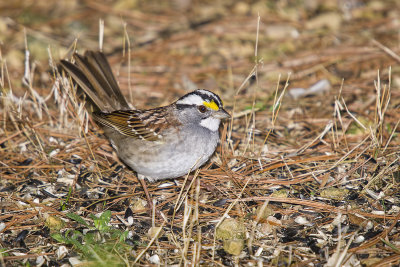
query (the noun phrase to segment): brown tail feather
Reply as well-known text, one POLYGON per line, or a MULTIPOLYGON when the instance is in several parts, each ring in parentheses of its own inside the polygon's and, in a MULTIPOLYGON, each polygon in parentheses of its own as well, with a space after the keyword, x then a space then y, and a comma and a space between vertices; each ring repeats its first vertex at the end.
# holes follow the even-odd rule
POLYGON ((89 99, 89 102, 93 105, 94 111, 110 112, 116 110, 125 110, 130 108, 126 100, 122 94, 113 74, 109 64, 104 54, 100 52, 91 51, 87 51, 84 56, 74 53, 75 65, 69 62, 61 59, 61 65, 85 93, 89 99))

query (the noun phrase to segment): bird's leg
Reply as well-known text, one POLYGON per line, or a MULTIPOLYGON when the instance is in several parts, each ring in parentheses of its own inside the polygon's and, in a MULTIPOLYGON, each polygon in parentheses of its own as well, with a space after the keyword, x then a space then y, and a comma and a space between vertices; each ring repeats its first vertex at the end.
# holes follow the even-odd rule
POLYGON ((145 180, 145 176, 144 176, 140 174, 138 174, 138 179, 141 184, 142 187, 145 193, 147 201, 149 204, 150 209, 153 210, 153 202, 148 191, 147 185, 145 180))

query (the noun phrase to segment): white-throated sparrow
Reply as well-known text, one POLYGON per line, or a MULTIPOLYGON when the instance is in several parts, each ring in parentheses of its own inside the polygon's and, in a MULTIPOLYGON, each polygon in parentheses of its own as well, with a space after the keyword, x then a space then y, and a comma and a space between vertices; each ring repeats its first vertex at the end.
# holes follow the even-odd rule
POLYGON ((121 160, 139 174, 144 176, 151 182, 164 179, 180 177, 202 166, 213 154, 219 140, 219 128, 221 119, 229 118, 230 116, 223 108, 222 102, 219 96, 207 90, 196 90, 185 95, 170 105, 146 110, 132 110, 123 96, 115 79, 107 59, 102 52, 87 51, 84 56, 74 53, 75 64, 62 60, 61 65, 78 85, 82 89, 91 108, 92 117, 101 126, 121 160))

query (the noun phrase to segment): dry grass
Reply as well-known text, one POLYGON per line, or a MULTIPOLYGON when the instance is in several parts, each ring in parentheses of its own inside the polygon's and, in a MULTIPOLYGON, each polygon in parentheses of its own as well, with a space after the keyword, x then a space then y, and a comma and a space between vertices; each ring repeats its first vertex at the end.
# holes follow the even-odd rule
POLYGON ((0 85, 1 89, 0 168, 0 266, 43 265, 56 266, 80 260, 99 265, 151 265, 187 265, 356 266, 394 266, 400 264, 399 124, 400 114, 398 21, 400 5, 395 1, 342 1, 329 5, 322 1, 249 3, 224 1, 212 5, 206 2, 176 1, 172 5, 146 1, 109 3, 62 1, 53 4, 43 0, 31 2, 0 3, 0 85), (182 179, 148 184, 159 214, 141 205, 144 194, 135 174, 120 163, 108 143, 88 116, 81 101, 77 98, 69 80, 57 69, 57 60, 70 56, 74 49, 81 51, 98 47, 98 18, 105 21, 103 48, 108 55, 121 87, 134 105, 141 108, 167 104, 194 88, 206 88, 219 93, 234 118, 223 126, 221 143, 215 156, 206 166, 182 179), (75 245, 58 242, 53 235, 72 230, 104 233, 92 243, 83 236, 79 242, 96 252, 89 257, 75 245), (117 230, 127 231, 126 241, 113 240, 115 246, 105 252, 105 240, 117 230), (221 238, 221 228, 232 217, 239 227, 231 238, 221 238), (308 88, 320 81, 319 92, 292 98, 294 88, 308 88), (99 224, 89 216, 111 211, 111 218, 99 224), (235 256, 229 253, 232 244, 244 245, 235 256), (89 226, 71 217, 70 213, 79 214, 89 226))

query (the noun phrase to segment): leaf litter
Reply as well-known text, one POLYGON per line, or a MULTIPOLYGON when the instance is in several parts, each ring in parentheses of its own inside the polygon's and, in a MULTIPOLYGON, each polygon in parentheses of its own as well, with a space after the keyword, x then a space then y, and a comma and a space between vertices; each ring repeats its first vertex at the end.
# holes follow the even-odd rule
POLYGON ((399 144, 399 58, 398 35, 399 5, 396 1, 338 1, 332 4, 316 0, 292 3, 284 1, 237 2, 177 1, 160 5, 153 1, 112 2, 47 1, 2 3, 0 10, 1 63, 0 196, 0 262, 6 266, 33 265, 54 266, 83 264, 118 265, 230 265, 393 266, 400 263, 399 248, 399 144), (122 90, 135 107, 148 108, 168 104, 194 87, 212 89, 220 95, 233 118, 223 126, 221 143, 214 157, 200 170, 183 179, 147 184, 157 210, 150 210, 135 174, 118 161, 110 145, 89 117, 68 80, 57 68, 58 59, 69 57, 74 49, 81 51, 98 47, 98 18, 105 19, 104 47, 122 90), (240 226, 237 230, 221 229, 228 221, 240 226), (321 91, 313 89, 323 84, 321 91), (296 88, 306 90, 296 94, 296 88), (223 238, 216 233, 226 232, 223 238))

